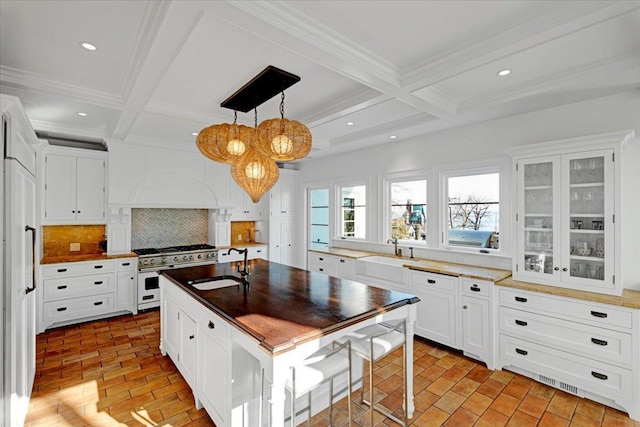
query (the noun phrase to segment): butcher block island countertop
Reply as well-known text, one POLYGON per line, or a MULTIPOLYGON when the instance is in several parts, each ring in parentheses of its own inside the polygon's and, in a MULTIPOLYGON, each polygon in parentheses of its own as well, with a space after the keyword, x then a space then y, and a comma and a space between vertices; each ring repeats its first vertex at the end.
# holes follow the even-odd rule
POLYGON ((312 340, 374 317, 405 305, 417 303, 419 299, 413 295, 386 290, 350 280, 345 280, 260 259, 249 261, 251 272, 249 279, 250 284, 246 293, 241 285, 205 291, 198 290, 187 282, 225 275, 239 276, 235 269, 240 263, 224 263, 161 271, 162 275, 178 286, 202 304, 257 340, 263 348, 273 355, 290 350, 299 344, 312 340))

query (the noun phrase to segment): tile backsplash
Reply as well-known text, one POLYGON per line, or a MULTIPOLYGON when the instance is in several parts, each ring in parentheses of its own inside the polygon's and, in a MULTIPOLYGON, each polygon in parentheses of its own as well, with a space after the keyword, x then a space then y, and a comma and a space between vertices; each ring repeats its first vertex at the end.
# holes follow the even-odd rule
POLYGON ((255 240, 255 221, 239 221, 235 222, 231 222, 231 245, 235 246, 239 244, 253 243, 255 240))
POLYGON ((131 223, 132 249, 155 247, 166 247, 180 245, 208 243, 208 209, 172 209, 150 208, 132 208, 131 223))
POLYGON ((42 239, 43 243, 43 257, 50 257, 91 254, 99 254, 103 252, 99 247, 99 242, 104 239, 105 229, 105 225, 74 225, 72 226, 61 225, 57 226, 44 226, 42 239), (79 250, 75 251, 70 250, 70 244, 79 244, 79 250))

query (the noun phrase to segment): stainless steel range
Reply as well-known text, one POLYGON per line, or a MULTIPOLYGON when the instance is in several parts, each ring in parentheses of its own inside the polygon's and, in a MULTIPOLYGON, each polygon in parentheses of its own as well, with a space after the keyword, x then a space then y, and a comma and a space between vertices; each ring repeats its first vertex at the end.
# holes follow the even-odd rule
POLYGON ((158 307, 160 303, 160 297, 158 271, 168 269, 177 268, 216 263, 218 256, 218 252, 214 245, 203 244, 196 245, 176 246, 161 248, 148 248, 134 249, 133 252, 137 254, 139 259, 138 290, 138 310, 142 310, 151 308, 158 307))

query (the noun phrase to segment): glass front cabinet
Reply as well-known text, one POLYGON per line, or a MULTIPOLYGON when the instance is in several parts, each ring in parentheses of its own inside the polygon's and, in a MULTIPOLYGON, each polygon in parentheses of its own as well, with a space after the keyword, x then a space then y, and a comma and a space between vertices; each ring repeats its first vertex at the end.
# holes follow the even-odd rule
POLYGON ((514 153, 514 166, 516 177, 516 249, 513 272, 514 279, 523 281, 577 289, 594 292, 618 295, 622 294, 622 278, 617 270, 616 255, 620 230, 615 229, 621 225, 616 222, 616 199, 619 195, 620 177, 616 156, 619 150, 614 146, 599 145, 594 142, 582 144, 571 141, 563 152, 563 144, 535 144, 540 147, 527 147, 528 153, 514 153))

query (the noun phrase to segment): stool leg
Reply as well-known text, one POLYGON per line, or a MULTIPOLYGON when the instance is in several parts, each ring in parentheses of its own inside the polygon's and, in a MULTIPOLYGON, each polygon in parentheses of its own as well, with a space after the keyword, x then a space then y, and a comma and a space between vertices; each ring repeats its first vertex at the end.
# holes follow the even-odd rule
POLYGON ((407 363, 407 359, 408 355, 407 354, 406 339, 403 345, 403 360, 404 382, 404 427, 408 427, 408 416, 407 418, 408 410, 408 390, 407 363))
POLYGON ((333 379, 330 380, 329 391, 329 398, 330 402, 329 409, 329 426, 333 426, 332 418, 333 406, 333 379))
POLYGON ((371 422, 369 426, 374 427, 374 391, 373 376, 374 354, 373 348, 374 340, 370 338, 370 352, 369 369, 369 373, 370 379, 369 377, 370 388, 369 392, 370 396, 370 416, 371 422))
POLYGON ((295 384, 295 368, 292 368, 292 377, 291 398, 291 427, 295 427, 295 419, 296 415, 295 408, 296 393, 295 384))
POLYGON ((311 425, 311 418, 312 414, 311 407, 311 391, 310 391, 307 393, 308 397, 308 416, 307 425, 310 427, 311 425))
POLYGON ((348 426, 350 427, 352 426, 352 422, 351 399, 352 388, 351 361, 351 350, 349 346, 348 372, 348 384, 347 389, 348 389, 347 393, 348 419, 348 426))

